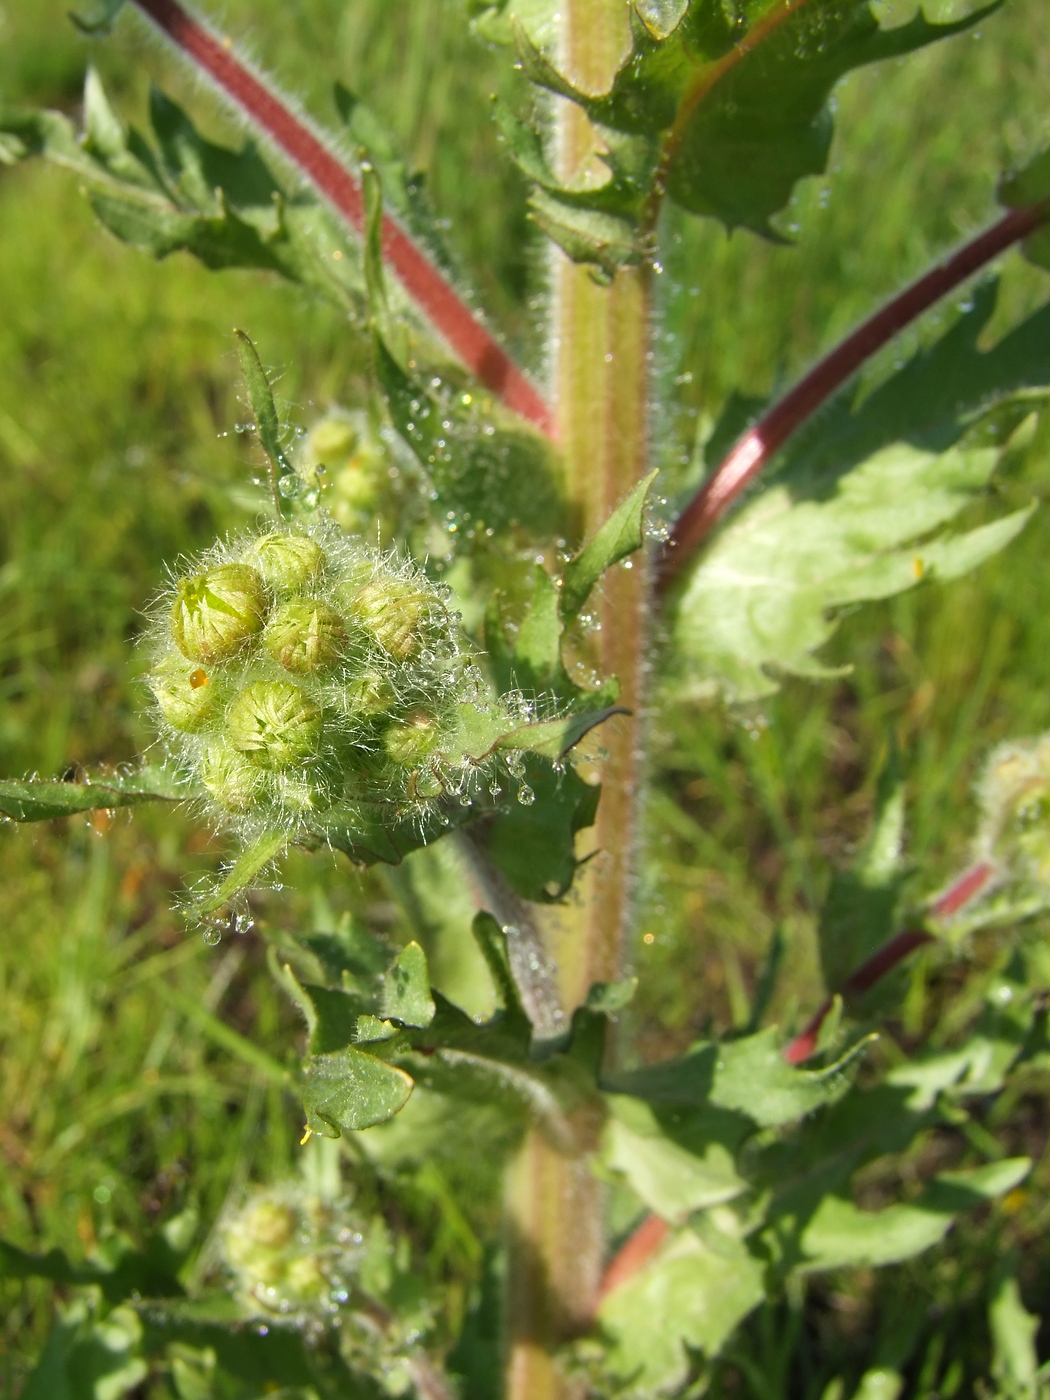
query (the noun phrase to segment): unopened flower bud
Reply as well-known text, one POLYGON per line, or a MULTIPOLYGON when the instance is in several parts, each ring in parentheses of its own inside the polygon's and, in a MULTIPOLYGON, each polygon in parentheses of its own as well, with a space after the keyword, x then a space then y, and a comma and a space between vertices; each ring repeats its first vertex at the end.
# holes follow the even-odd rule
POLYGON ((287 1267, 286 1281, 289 1291, 303 1300, 309 1300, 318 1297, 326 1290, 328 1282, 320 1261, 312 1255, 302 1255, 292 1260, 287 1267))
POLYGON ((261 776, 256 766, 242 753, 222 742, 218 741, 208 747, 200 761, 199 774, 202 785, 220 807, 233 812, 244 811, 250 807, 258 792, 261 776))
POLYGON ((276 532, 264 536, 257 541, 252 552, 252 556, 260 573, 267 583, 278 592, 293 591, 303 587, 319 577, 325 564, 325 555, 321 547, 307 535, 285 532, 276 532))
POLYGON ((226 717, 229 742, 236 749, 246 754, 263 767, 281 768, 302 760, 316 752, 322 728, 321 710, 296 686, 280 681, 259 681, 244 689, 232 703, 226 717))
POLYGON ((432 716, 420 711, 405 722, 392 725, 387 729, 383 737, 384 748, 389 757, 398 763, 408 765, 418 762, 432 753, 439 735, 439 725, 432 716))
POLYGON ((401 579, 374 578, 345 599, 352 620, 371 636, 390 656, 398 660, 407 660, 422 648, 424 640, 423 628, 435 604, 434 597, 415 584, 401 579))
POLYGON ((389 679, 380 673, 369 671, 358 676, 344 687, 344 704, 347 713, 365 718, 385 713, 392 709, 396 700, 394 688, 389 679))
POLYGON ((176 598, 171 610, 171 628, 175 643, 189 660, 208 663, 232 656, 248 639, 262 628, 266 606, 265 589, 261 575, 247 564, 215 564, 200 574, 184 577, 178 581, 176 598))
POLYGON ((287 670, 300 673, 309 673, 331 665, 338 659, 346 641, 346 629, 338 613, 328 605, 316 600, 299 598, 288 600, 279 606, 263 634, 263 643, 270 656, 287 670))
POLYGON ((291 1205, 264 1197, 253 1204, 240 1217, 240 1233, 254 1245, 270 1249, 281 1249, 293 1240, 297 1226, 297 1216, 291 1205))
POLYGON ((170 656, 149 677, 148 683, 163 717, 174 728, 190 734, 199 730, 213 712, 215 706, 216 690, 211 678, 203 668, 186 662, 180 657, 170 656))

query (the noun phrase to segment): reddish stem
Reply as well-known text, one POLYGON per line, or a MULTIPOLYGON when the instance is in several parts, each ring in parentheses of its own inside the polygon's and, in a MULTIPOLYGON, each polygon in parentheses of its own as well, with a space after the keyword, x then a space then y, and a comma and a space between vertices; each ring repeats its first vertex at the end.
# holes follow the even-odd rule
MULTIPOLYGON (((609 1262, 602 1280, 599 1297, 603 1298, 639 1271, 660 1247, 669 1233, 669 1226, 659 1216, 649 1215, 609 1262)), ((879 949, 853 973, 844 985, 842 995, 847 998, 862 995, 891 971, 913 951, 934 941, 933 935, 920 930, 909 930, 896 935, 879 949)), ((996 873, 994 867, 986 862, 980 862, 965 871, 929 907, 934 917, 950 917, 983 892, 996 873)), ((828 997, 822 1004, 801 1033, 784 1048, 783 1057, 789 1064, 799 1065, 812 1056, 817 1047, 820 1030, 833 1005, 833 998, 828 997)))
MULTIPOLYGON (((360 182, 332 150, 255 75, 234 55, 229 39, 219 39, 208 27, 174 0, 132 0, 142 11, 211 78, 222 94, 261 129, 359 235, 364 229, 364 202, 360 182)), ((508 406, 551 438, 554 434, 553 417, 545 399, 480 322, 423 251, 389 213, 383 213, 382 252, 406 290, 467 368, 508 406)))
POLYGON ((1014 243, 1032 233, 1050 214, 1050 200, 1029 207, 1013 210, 899 293, 823 358, 738 441, 680 515, 661 557, 660 576, 664 587, 678 574, 718 521, 789 438, 879 349, 932 305, 1014 243))

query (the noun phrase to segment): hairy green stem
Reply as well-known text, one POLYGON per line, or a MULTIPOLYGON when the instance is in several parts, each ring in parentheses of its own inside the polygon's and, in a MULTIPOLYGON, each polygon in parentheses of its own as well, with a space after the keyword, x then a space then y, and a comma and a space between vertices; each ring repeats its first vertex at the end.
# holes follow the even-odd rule
MULTIPOLYGON (((648 462, 647 416, 650 293, 648 269, 621 269, 609 286, 598 285, 587 270, 555 253, 555 406, 557 433, 564 455, 567 493, 575 505, 583 535, 592 533, 644 474, 648 462)), ((509 1187, 510 1245, 508 1284, 508 1400, 567 1400, 578 1391, 558 1367, 557 1348, 589 1325, 596 1305, 604 1255, 604 1192, 587 1165, 599 1126, 590 1121, 578 1123, 569 1150, 532 1131, 513 1170, 509 1187)), ((644 666, 649 577, 646 561, 637 557, 607 574, 596 606, 600 622, 593 660, 603 675, 616 675, 629 716, 603 727, 602 795, 595 827, 582 835, 583 852, 598 851, 579 876, 571 905, 540 912, 549 948, 558 966, 562 1000, 567 1009, 580 1003, 592 983, 614 980, 621 974, 634 888, 641 762, 638 721, 644 707, 644 666)), ((561 67, 584 91, 602 92, 629 50, 626 8, 611 0, 566 0, 561 67)), ((558 103, 556 156, 562 177, 571 179, 593 155, 596 136, 579 107, 558 103)))

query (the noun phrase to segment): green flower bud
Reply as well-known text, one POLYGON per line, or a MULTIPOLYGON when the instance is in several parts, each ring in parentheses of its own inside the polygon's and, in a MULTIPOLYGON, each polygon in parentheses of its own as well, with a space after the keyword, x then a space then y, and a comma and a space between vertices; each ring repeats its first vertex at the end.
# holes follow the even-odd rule
POLYGON ((352 620, 366 632, 392 657, 398 660, 407 660, 421 649, 425 639, 423 629, 435 604, 434 597, 414 583, 395 578, 374 578, 345 599, 352 620))
POLYGON ((395 705, 396 697, 393 685, 387 677, 377 672, 365 672, 349 683, 344 689, 345 705, 346 713, 356 717, 367 718, 389 712, 395 705))
POLYGON ((199 763, 199 777, 203 786, 220 806, 230 811, 243 811, 250 807, 258 793, 261 777, 255 765, 243 754, 218 741, 207 749, 199 763))
POLYGON ((292 1241, 295 1235, 298 1223, 296 1213, 290 1205, 263 1197, 254 1203, 241 1215, 239 1223, 241 1235, 254 1245, 269 1249, 281 1249, 292 1241))
POLYGON ((388 756, 397 763, 407 765, 417 763, 433 752, 439 736, 439 725, 434 717, 423 712, 418 712, 406 721, 392 725, 386 731, 383 737, 384 748, 388 756))
POLYGON ((233 701, 226 715, 228 740, 234 748, 246 754, 263 767, 282 768, 305 759, 316 752, 322 728, 321 710, 296 686, 278 681, 260 681, 246 687, 233 701))
POLYGON ((164 660, 147 680, 163 718, 176 729, 189 733, 195 732, 203 726, 215 708, 216 688, 211 678, 202 668, 183 661, 181 657, 172 656, 164 660))
POLYGON ((315 580, 321 573, 326 562, 323 549, 308 536, 286 532, 267 534, 257 541, 252 552, 252 558, 265 581, 277 591, 295 591, 315 580))
POLYGON ((212 662, 230 657, 263 626, 266 598, 263 580, 256 570, 244 564, 217 564, 197 575, 187 576, 178 581, 176 598, 171 610, 171 631, 177 645, 184 655, 192 661, 212 662))
POLYGON ((289 1291, 304 1300, 318 1297, 326 1290, 328 1281, 320 1261, 311 1255, 304 1255, 294 1259, 289 1263, 286 1274, 286 1281, 289 1291))
POLYGON ((325 603, 310 599, 290 599, 279 606, 263 634, 263 644, 271 657, 286 669, 299 673, 308 673, 331 665, 338 659, 347 639, 346 629, 338 613, 325 603))

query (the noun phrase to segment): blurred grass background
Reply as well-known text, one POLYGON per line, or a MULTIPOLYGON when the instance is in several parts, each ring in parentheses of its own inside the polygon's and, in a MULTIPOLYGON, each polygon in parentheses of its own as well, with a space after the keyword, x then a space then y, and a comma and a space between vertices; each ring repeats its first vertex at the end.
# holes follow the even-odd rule
MULTIPOLYGON (((333 309, 262 275, 208 273, 182 254, 158 266, 99 231, 72 181, 52 168, 0 170, 0 773, 50 773, 131 758, 146 743, 129 645, 166 562, 243 523, 251 453, 233 429, 242 414, 230 327, 247 326, 274 367, 293 422, 362 394, 363 348, 333 309)), ((909 848, 929 891, 962 859, 971 813, 968 790, 981 756, 999 739, 1048 727, 1050 514, 1040 511, 1011 552, 950 589, 930 588, 848 617, 830 651, 855 672, 824 689, 793 682, 746 723, 715 710, 657 715, 647 884, 635 960, 641 979, 636 1021, 645 1055, 672 1051, 703 1029, 746 1022, 758 968, 777 927, 788 950, 775 1009, 784 1024, 805 1016, 821 997, 813 921, 830 862, 844 859, 865 830, 878 766, 895 734, 909 771, 909 848)), ((0 1233, 24 1245, 85 1251, 113 1224, 134 1233, 191 1195, 209 1220, 245 1179, 283 1176, 296 1158, 296 1108, 203 1027, 209 1013, 280 1056, 295 1056, 296 1019, 273 987, 257 937, 211 949, 181 928, 173 902, 185 877, 218 861, 221 847, 182 814, 141 814, 0 831, 0 1233), (180 993, 206 1012, 188 1018, 180 993)), ((676 387, 662 415, 681 452, 732 391, 763 395, 791 378, 899 284, 993 215, 996 176, 1037 149, 1050 135, 1050 38, 1037 0, 1014 0, 974 36, 850 78, 838 91, 838 132, 828 179, 804 185, 784 221, 798 245, 780 248, 671 219, 662 293, 661 381, 676 387)), ((450 0, 225 0, 221 21, 322 120, 330 119, 330 84, 338 77, 375 107, 425 171, 452 245, 481 301, 526 359, 537 365, 544 259, 526 224, 524 187, 502 158, 487 107, 506 60, 476 44, 450 0)), ((86 62, 95 61, 124 115, 141 121, 150 76, 222 131, 206 96, 126 18, 108 42, 87 44, 66 20, 64 0, 7 0, 0 9, 0 100, 77 110, 86 62)), ((305 856, 291 862, 284 892, 263 899, 260 914, 280 928, 352 914, 398 939, 404 930, 383 880, 305 856)), ((50 1313, 47 1291, 4 1285, 0 1384, 12 1394, 50 1313)), ((996 334, 1046 298, 1045 281, 1013 254, 1004 258, 996 334)), ((1043 430, 998 489, 1010 500, 1048 494, 1047 439, 1043 430)), ((873 373, 946 324, 950 306, 914 330, 873 373)), ((927 995, 921 964, 907 1003, 913 1029, 923 1024, 927 995)), ((988 967, 1004 954, 995 943, 978 951, 988 967)))

